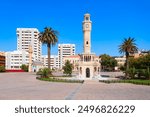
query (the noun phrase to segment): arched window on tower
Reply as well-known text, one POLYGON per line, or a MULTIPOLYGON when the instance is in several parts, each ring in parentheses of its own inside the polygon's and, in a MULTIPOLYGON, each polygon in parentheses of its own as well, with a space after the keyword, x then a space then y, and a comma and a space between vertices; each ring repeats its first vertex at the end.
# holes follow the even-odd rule
POLYGON ((89 19, 89 17, 86 17, 86 21, 90 20, 89 19))
POLYGON ((88 41, 86 41, 87 46, 88 45, 88 41))

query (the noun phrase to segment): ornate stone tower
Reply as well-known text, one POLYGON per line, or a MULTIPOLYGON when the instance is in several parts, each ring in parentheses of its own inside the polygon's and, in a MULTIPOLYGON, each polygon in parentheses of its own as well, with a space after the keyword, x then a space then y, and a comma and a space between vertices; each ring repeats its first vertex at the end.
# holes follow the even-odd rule
POLYGON ((91 53, 91 32, 92 24, 91 26, 92 22, 90 20, 90 14, 85 14, 84 17, 83 25, 83 29, 84 43, 84 53, 91 53))
POLYGON ((90 19, 90 14, 85 14, 84 16, 84 20, 82 24, 83 30, 83 38, 84 42, 82 43, 84 43, 83 47, 84 45, 84 50, 80 57, 79 66, 78 64, 79 77, 83 79, 91 79, 99 75, 100 70, 100 66, 99 59, 94 53, 91 53, 91 33, 92 23, 90 19))

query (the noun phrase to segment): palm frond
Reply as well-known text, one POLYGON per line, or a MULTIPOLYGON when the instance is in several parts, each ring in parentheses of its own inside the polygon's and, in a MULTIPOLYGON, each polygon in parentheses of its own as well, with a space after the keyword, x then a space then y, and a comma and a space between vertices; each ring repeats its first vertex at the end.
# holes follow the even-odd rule
POLYGON ((119 44, 119 51, 120 53, 124 53, 128 52, 129 53, 138 51, 137 44, 136 46, 135 39, 130 37, 128 38, 124 38, 123 42, 120 46, 119 44))

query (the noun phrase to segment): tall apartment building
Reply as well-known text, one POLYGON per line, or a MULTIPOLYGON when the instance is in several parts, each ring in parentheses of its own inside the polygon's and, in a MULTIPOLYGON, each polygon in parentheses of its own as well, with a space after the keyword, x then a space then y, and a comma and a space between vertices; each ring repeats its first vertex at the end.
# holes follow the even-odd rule
POLYGON ((21 51, 17 51, 7 52, 5 53, 6 61, 6 65, 5 63, 6 67, 5 65, 6 69, 10 70, 11 69, 22 69, 19 67, 23 64, 24 64, 28 65, 29 63, 29 53, 27 51, 23 50, 21 51))
POLYGON ((32 45, 33 55, 33 56, 35 59, 35 61, 40 61, 41 59, 41 43, 38 39, 39 32, 38 29, 34 28, 17 28, 17 50, 21 51, 23 50, 28 51, 29 49, 29 45, 32 45))
MULTIPOLYGON (((50 63, 51 67, 51 68, 56 69, 60 68, 59 67, 59 60, 57 55, 51 55, 50 60, 51 65, 50 63)), ((42 62, 44 66, 44 67, 48 67, 48 56, 46 55, 42 55, 42 62)))
POLYGON ((61 70, 64 64, 63 59, 63 58, 67 56, 70 56, 75 55, 75 44, 58 44, 58 51, 59 63, 59 67, 61 70))

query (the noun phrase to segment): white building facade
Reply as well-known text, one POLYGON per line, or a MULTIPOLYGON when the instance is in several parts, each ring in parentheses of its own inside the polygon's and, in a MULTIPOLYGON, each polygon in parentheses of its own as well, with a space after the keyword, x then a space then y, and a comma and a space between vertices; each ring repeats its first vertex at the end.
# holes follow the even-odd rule
MULTIPOLYGON (((50 63, 52 69, 58 69, 59 67, 59 59, 57 55, 51 55, 50 60, 51 65, 50 63)), ((44 66, 44 67, 48 67, 48 56, 46 55, 42 55, 42 62, 44 66)))
POLYGON ((36 61, 41 61, 41 50, 42 46, 40 41, 38 39, 39 32, 38 29, 34 28, 17 28, 17 50, 21 51, 23 50, 28 51, 29 49, 29 45, 33 46, 32 47, 33 53, 33 57, 34 57, 36 61))
POLYGON ((118 67, 123 66, 124 66, 126 61, 126 57, 124 56, 117 56, 119 57, 115 57, 115 59, 117 62, 118 67))
POLYGON ((59 64, 59 68, 62 69, 63 65, 64 65, 64 61, 63 63, 64 60, 63 61, 64 58, 65 57, 75 55, 75 44, 58 44, 58 50, 59 64))
POLYGON ((22 69, 19 67, 23 64, 24 64, 28 65, 29 63, 29 53, 27 51, 23 50, 21 51, 17 51, 7 52, 5 53, 6 61, 5 66, 6 64, 6 69, 10 70, 14 69, 18 70, 22 69))

